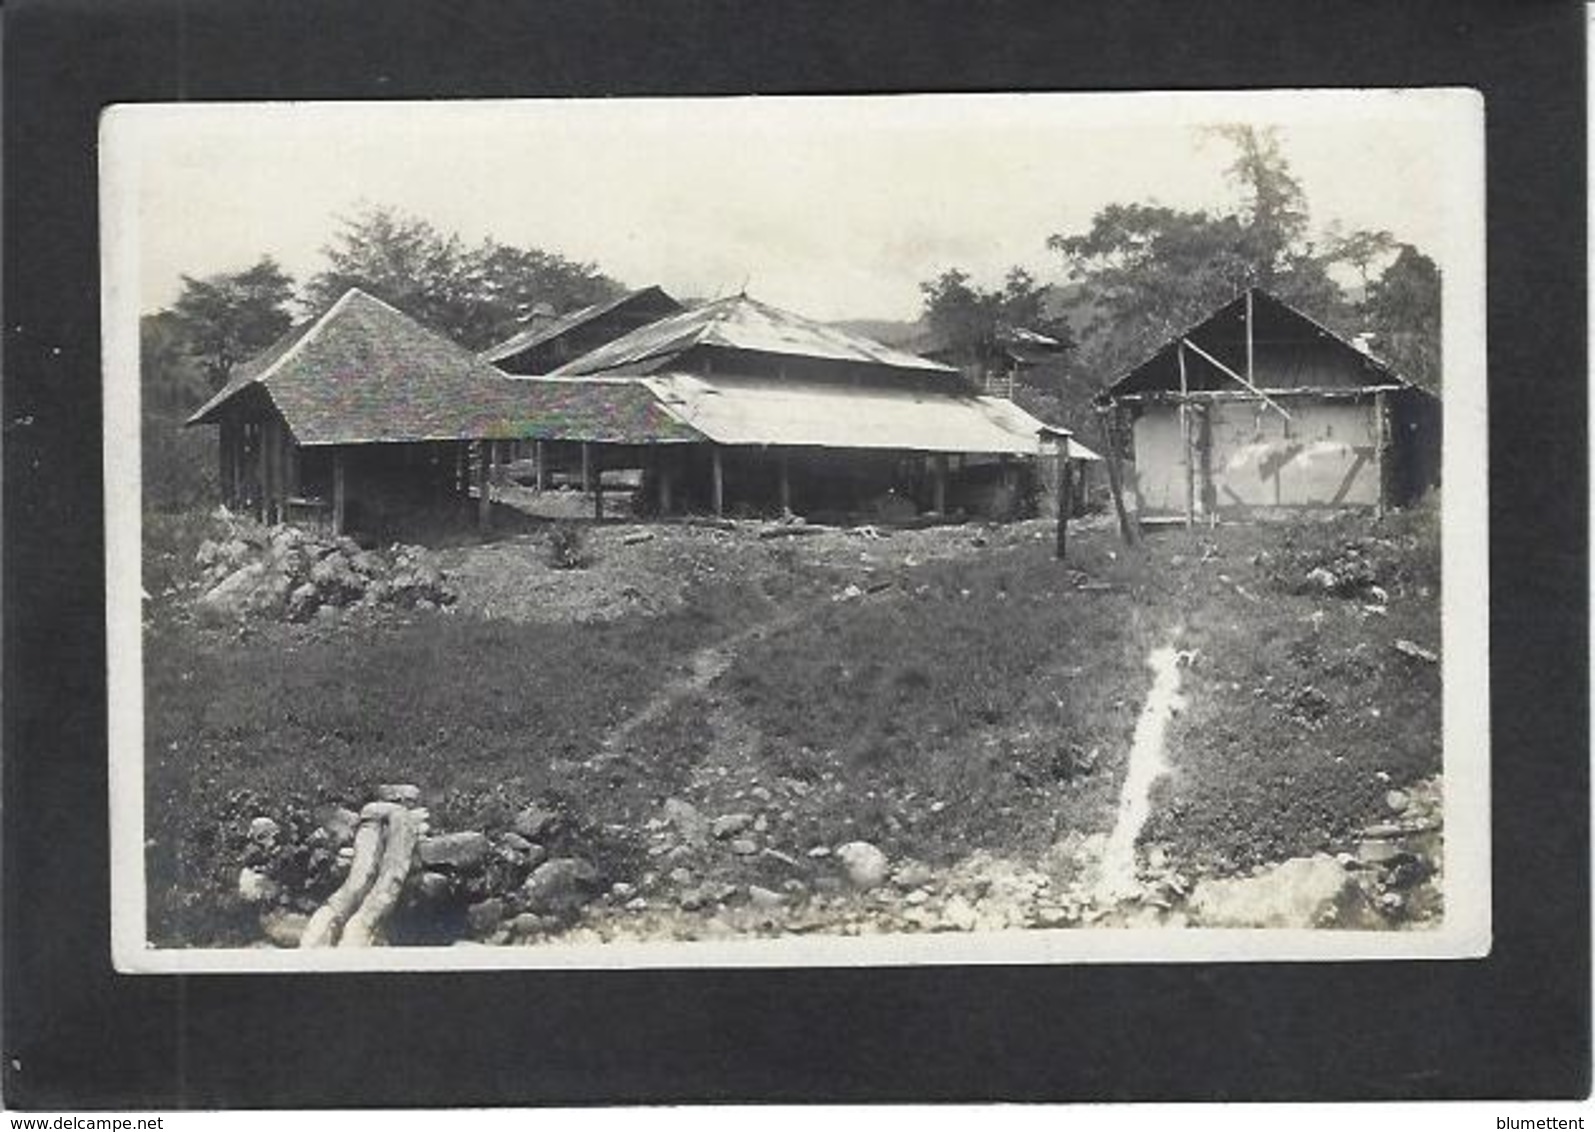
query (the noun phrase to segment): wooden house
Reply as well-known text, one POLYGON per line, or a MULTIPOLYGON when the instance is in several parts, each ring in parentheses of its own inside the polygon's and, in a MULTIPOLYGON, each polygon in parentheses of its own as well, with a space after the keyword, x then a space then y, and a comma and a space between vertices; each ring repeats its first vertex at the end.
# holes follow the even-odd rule
POLYGON ((1408 503, 1439 482, 1440 400, 1300 311, 1260 289, 1252 287, 1170 342, 1109 386, 1098 400, 1130 428, 1134 465, 1126 487, 1143 520, 1216 518, 1324 508, 1381 508, 1408 503))
POLYGON ((650 392, 671 416, 703 437, 703 443, 658 453, 667 460, 649 475, 660 489, 660 507, 703 506, 717 514, 739 509, 839 516, 889 508, 901 515, 956 510, 999 515, 1015 513, 1041 450, 1041 422, 1005 399, 980 395, 957 369, 788 312, 739 294, 658 320, 555 369, 548 380, 608 378, 629 380, 650 392))
POLYGON ((256 358, 240 366, 223 388, 193 414, 187 424, 218 426, 222 501, 271 523, 299 517, 378 534, 406 528, 431 514, 443 518, 475 508, 483 521, 489 516, 491 468, 514 442, 530 440, 640 447, 703 440, 660 408, 649 392, 621 382, 520 382, 370 294, 353 288, 322 314, 293 329, 256 358))

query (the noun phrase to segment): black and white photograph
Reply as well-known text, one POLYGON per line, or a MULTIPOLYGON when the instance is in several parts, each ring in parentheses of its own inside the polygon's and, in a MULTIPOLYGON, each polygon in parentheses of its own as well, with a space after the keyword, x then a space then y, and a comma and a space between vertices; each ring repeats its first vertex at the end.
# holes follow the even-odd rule
POLYGON ((1491 943, 1483 101, 1463 88, 1172 93, 882 95, 115 105, 100 125, 113 956, 121 972, 1466 958, 1491 943))

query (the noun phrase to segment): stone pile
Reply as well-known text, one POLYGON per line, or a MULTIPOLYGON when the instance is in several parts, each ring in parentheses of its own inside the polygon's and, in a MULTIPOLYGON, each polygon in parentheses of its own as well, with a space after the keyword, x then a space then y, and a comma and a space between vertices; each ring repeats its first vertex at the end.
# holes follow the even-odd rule
POLYGON ((364 549, 351 538, 317 534, 291 525, 269 527, 230 517, 221 537, 204 541, 196 554, 203 590, 195 607, 203 614, 221 620, 257 618, 300 621, 333 616, 343 609, 370 610, 388 608, 428 610, 451 606, 457 597, 431 553, 421 548, 396 544, 383 551, 364 549))

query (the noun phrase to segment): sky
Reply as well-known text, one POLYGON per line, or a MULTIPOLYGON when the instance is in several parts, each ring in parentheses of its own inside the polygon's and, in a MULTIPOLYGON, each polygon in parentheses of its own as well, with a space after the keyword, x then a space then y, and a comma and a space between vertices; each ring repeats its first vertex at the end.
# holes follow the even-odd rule
POLYGON ((486 237, 591 263, 631 287, 657 283, 681 297, 706 298, 741 291, 812 318, 912 319, 920 312, 920 283, 955 265, 989 286, 1018 264, 1046 282, 1062 282, 1065 264, 1044 246, 1048 235, 1082 233, 1107 203, 1155 202, 1180 208, 1231 209, 1240 197, 1224 174, 1234 149, 1202 128, 1231 121, 1278 128, 1286 156, 1308 199, 1314 228, 1385 229, 1447 265, 1482 235, 1482 215, 1454 191, 1458 180, 1483 171, 1457 168, 1455 131, 1483 128, 1476 98, 1462 91, 1056 95, 922 95, 353 103, 193 104, 117 107, 101 123, 105 218, 141 311, 155 310, 176 299, 182 278, 242 269, 269 253, 302 284, 319 269, 341 219, 374 205, 397 207, 473 243, 486 237))

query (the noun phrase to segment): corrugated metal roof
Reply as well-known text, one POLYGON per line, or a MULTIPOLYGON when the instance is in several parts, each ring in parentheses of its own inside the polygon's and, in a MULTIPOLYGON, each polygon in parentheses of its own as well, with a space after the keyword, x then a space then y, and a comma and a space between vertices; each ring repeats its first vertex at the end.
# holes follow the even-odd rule
POLYGON ((900 389, 762 381, 711 381, 692 374, 664 373, 640 379, 678 419, 720 444, 1033 455, 1039 453, 1042 422, 1002 399, 900 389))
POLYGON ((952 368, 770 306, 741 294, 718 300, 644 326, 553 371, 557 375, 566 376, 651 368, 694 347, 704 346, 850 362, 934 374, 955 374, 952 368))
POLYGON ((542 324, 523 331, 500 343, 480 352, 478 356, 489 363, 504 360, 557 338, 582 325, 627 305, 643 297, 658 297, 679 310, 679 304, 659 287, 654 285, 631 291, 610 300, 589 305, 542 324))

